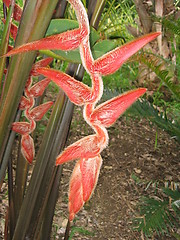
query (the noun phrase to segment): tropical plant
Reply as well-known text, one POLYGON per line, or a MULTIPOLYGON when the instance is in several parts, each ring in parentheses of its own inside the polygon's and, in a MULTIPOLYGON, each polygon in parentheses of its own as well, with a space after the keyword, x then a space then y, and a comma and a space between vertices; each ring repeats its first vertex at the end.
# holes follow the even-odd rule
MULTIPOLYGON (((156 38, 160 33, 152 33, 137 39, 120 47, 114 49, 94 60, 91 50, 89 38, 90 30, 88 18, 85 8, 80 0, 68 0, 74 10, 78 21, 78 26, 72 29, 61 29, 56 35, 52 35, 42 38, 46 30, 56 6, 57 2, 29 0, 24 6, 23 11, 12 1, 3 1, 9 8, 8 15, 6 19, 1 47, 1 74, 3 87, 1 89, 1 104, 0 108, 1 116, 0 133, 1 155, 1 180, 2 180, 8 163, 9 189, 9 208, 7 220, 9 224, 5 235, 7 239, 23 239, 27 238, 40 239, 49 239, 54 209, 57 196, 57 188, 60 178, 62 167, 55 168, 55 160, 57 154, 56 165, 60 165, 65 162, 73 160, 80 159, 76 164, 70 181, 69 204, 69 221, 73 220, 76 214, 90 197, 96 185, 102 161, 100 153, 108 144, 108 136, 106 128, 112 125, 121 114, 139 97, 147 91, 143 88, 133 90, 109 100, 95 107, 103 92, 103 84, 101 76, 111 74, 119 69, 126 60, 146 44, 156 38), (33 142, 30 133, 35 129, 35 121, 39 120, 52 104, 44 104, 34 108, 34 98, 42 94, 45 88, 44 81, 31 86, 31 78, 33 74, 43 74, 60 86, 71 101, 70 103, 61 90, 56 101, 38 153, 32 175, 27 190, 26 188, 27 164, 23 163, 21 169, 18 165, 24 161, 18 158, 15 190, 13 186, 12 163, 8 158, 14 137, 11 128, 22 135, 21 150, 26 159, 31 163, 34 156, 33 142), (69 51, 80 47, 80 59, 84 67, 91 77, 92 85, 90 88, 70 75, 76 68, 76 75, 81 79, 83 75, 83 69, 74 64, 70 64, 66 73, 56 70, 42 67, 42 63, 38 62, 32 67, 37 52, 29 52, 36 50, 46 50, 40 53, 56 56, 49 49, 65 51, 69 51), (84 118, 96 133, 80 140, 71 145, 58 155, 64 146, 67 136, 72 115, 73 103, 84 107, 84 118), (28 121, 13 123, 19 103, 21 109, 25 110, 25 115, 28 121), (10 31, 15 41, 15 47, 8 52, 8 38, 10 31), (21 23, 16 28, 11 22, 11 16, 21 23), (12 56, 8 68, 4 73, 6 63, 5 58, 12 56), (23 89, 26 97, 22 97, 23 89)), ((92 18, 93 25, 97 25, 97 8, 103 7, 102 1, 96 1, 95 8, 92 18)), ((61 53, 58 58, 62 59, 61 53)))
POLYGON ((178 190, 179 189, 172 190, 169 188, 163 188, 163 196, 159 197, 160 196, 148 197, 142 197, 142 198, 139 204, 139 212, 140 216, 135 218, 134 220, 135 230, 143 232, 147 239, 152 236, 155 232, 160 236, 169 234, 177 239, 178 239, 179 234, 172 230, 176 228, 177 228, 178 224, 179 224, 180 214, 180 194, 178 190))

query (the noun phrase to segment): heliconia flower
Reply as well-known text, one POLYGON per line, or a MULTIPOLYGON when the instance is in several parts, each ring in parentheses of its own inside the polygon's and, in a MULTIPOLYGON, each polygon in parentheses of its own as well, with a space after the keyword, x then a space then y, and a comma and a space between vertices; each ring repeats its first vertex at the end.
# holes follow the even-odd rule
POLYGON ((34 148, 34 142, 32 138, 29 134, 24 134, 23 136, 22 134, 21 143, 21 151, 26 160, 30 163, 32 163, 32 162, 34 158, 35 153, 34 148))
POLYGON ((96 186, 100 170, 102 163, 102 159, 100 155, 95 156, 97 157, 85 159, 85 158, 80 159, 76 164, 71 177, 69 187, 69 219, 70 221, 74 219, 75 214, 83 207, 84 203, 88 201, 90 198, 96 186))
POLYGON ((105 54, 101 57, 95 60, 93 66, 87 66, 89 71, 96 72, 102 75, 108 75, 113 73, 117 71, 125 61, 138 51, 144 46, 148 43, 153 40, 158 36, 160 35, 160 32, 154 32, 156 33, 151 33, 143 36, 134 40, 119 47, 118 47, 111 51, 105 54))
POLYGON ((19 107, 21 110, 25 110, 24 113, 25 116, 29 122, 14 122, 12 125, 12 130, 22 135, 21 142, 21 151, 26 160, 30 163, 32 163, 34 156, 35 152, 34 147, 34 143, 32 138, 30 135, 35 129, 36 125, 36 121, 40 121, 45 114, 50 108, 53 104, 53 102, 51 101, 42 104, 36 107, 33 106, 35 102, 34 98, 41 96, 51 80, 46 78, 44 79, 32 86, 32 82, 33 82, 32 76, 38 76, 39 74, 36 70, 40 68, 48 65, 53 59, 51 58, 47 58, 42 60, 41 60, 33 65, 30 75, 26 83, 25 89, 24 94, 25 92, 25 96, 22 96, 20 102, 19 107))
POLYGON ((83 38, 85 33, 79 28, 77 29, 69 30, 69 31, 47 37, 36 41, 21 45, 20 47, 15 48, 7 53, 7 54, 3 56, 6 57, 17 54, 30 51, 41 50, 45 50, 49 49, 54 50, 62 50, 66 51, 68 50, 72 50, 78 47, 83 38))
POLYGON ((56 161, 56 165, 62 164, 66 162, 79 159, 75 166, 70 182, 69 193, 69 219, 71 222, 74 218, 76 213, 82 208, 84 204, 90 197, 96 185, 102 161, 100 154, 103 149, 108 145, 108 136, 106 128, 112 125, 124 111, 138 99, 142 95, 146 92, 145 88, 136 89, 123 94, 103 103, 96 107, 95 105, 102 96, 103 86, 101 75, 106 75, 111 74, 118 70, 125 61, 145 45, 157 37, 161 33, 153 33, 146 35, 113 50, 107 53, 94 61, 91 51, 89 41, 89 25, 87 22, 87 16, 80 0, 69 0, 75 10, 79 25, 82 29, 87 27, 87 33, 81 41, 79 46, 80 48, 80 54, 83 65, 91 77, 92 83, 92 88, 89 87, 66 74, 56 70, 44 68, 37 69, 38 72, 49 78, 62 88, 72 102, 78 105, 84 105, 84 118, 89 125, 94 129, 96 133, 85 137, 67 147, 64 151, 57 156, 56 161), (82 12, 82 17, 79 16, 82 12))

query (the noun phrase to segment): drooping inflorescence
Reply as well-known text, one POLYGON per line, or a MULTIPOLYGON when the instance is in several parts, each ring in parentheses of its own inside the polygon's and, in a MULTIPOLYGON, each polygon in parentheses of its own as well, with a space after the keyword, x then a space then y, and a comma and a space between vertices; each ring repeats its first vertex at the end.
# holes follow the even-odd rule
POLYGON ((98 101, 101 99, 103 92, 103 85, 102 76, 105 75, 111 74, 118 70, 124 62, 146 44, 156 38, 161 33, 152 33, 139 38, 122 46, 118 47, 95 60, 94 59, 91 50, 89 40, 90 29, 87 14, 81 0, 68 0, 74 9, 79 24, 79 28, 75 29, 35 41, 35 42, 25 44, 8 52, 6 56, 34 50, 47 49, 52 49, 71 50, 79 47, 82 64, 91 77, 92 86, 90 87, 80 82, 66 74, 57 70, 46 68, 36 68, 37 73, 41 74, 55 82, 58 86, 62 88, 72 102, 77 105, 84 106, 83 115, 85 120, 93 129, 95 133, 92 135, 87 136, 69 146, 61 153, 57 156, 56 165, 62 164, 66 162, 79 159, 74 168, 70 181, 69 192, 69 219, 73 220, 76 213, 81 209, 85 202, 89 200, 96 185, 102 163, 102 159, 100 154, 104 148, 108 145, 108 134, 106 128, 110 127, 124 111, 142 95, 146 92, 146 88, 141 88, 125 93, 97 106, 98 101))
POLYGON ((12 130, 22 135, 21 140, 21 151, 26 160, 30 163, 32 163, 35 154, 34 147, 34 143, 33 138, 29 135, 35 130, 36 126, 36 122, 41 120, 42 118, 45 114, 50 108, 53 104, 53 102, 51 101, 46 102, 38 106, 34 107, 35 103, 35 98, 42 96, 43 93, 46 88, 50 82, 51 80, 47 78, 44 79, 40 81, 32 86, 33 78, 33 76, 37 76, 39 75, 36 71, 36 69, 41 67, 46 66, 54 59, 51 58, 46 58, 42 60, 35 63, 32 68, 30 75, 26 83, 26 84, 24 92, 25 96, 22 96, 20 102, 19 109, 24 111, 25 118, 29 121, 21 122, 14 122, 12 125, 12 130))
MULTIPOLYGON (((12 125, 12 130, 20 134, 21 134, 21 151, 26 160, 30 163, 33 161, 35 153, 34 147, 34 143, 33 139, 30 134, 35 130, 36 126, 36 122, 41 120, 45 113, 49 110, 53 103, 52 101, 47 102, 35 107, 34 108, 35 102, 35 98, 42 96, 46 88, 51 80, 47 78, 44 79, 32 86, 33 81, 33 77, 40 75, 36 70, 42 67, 45 67, 53 61, 53 58, 48 57, 37 62, 33 65, 25 87, 24 94, 21 98, 19 106, 19 109, 23 111, 27 121, 19 122, 14 122, 12 125)), ((22 10, 16 3, 14 7, 13 18, 18 22, 20 22, 22 13, 22 10)), ((11 22, 10 30, 11 36, 15 42, 18 30, 18 27, 11 22)), ((4 4, 8 7, 10 6, 10 0, 3 0, 4 4)), ((8 46, 8 49, 12 50, 12 46, 8 46)), ((5 25, 6 20, 2 19, 5 25)), ((7 73, 7 70, 4 70, 5 74, 7 73)))

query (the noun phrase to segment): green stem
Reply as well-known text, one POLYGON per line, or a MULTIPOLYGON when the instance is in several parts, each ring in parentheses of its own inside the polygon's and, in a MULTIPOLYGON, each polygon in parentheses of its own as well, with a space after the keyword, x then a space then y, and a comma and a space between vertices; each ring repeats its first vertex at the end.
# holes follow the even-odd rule
MULTIPOLYGON (((0 56, 1 56, 7 53, 8 47, 9 38, 10 30, 11 19, 13 8, 14 7, 10 6, 8 12, 5 25, 4 24, 4 28, 2 38, 0 49, 0 56)), ((6 63, 6 58, 0 58, 0 87, 1 99, 2 97, 2 90, 1 88, 3 79, 4 71, 6 63)))
POLYGON ((8 220, 9 226, 9 232, 8 239, 12 239, 13 233, 15 226, 15 213, 14 204, 13 183, 13 179, 12 164, 10 161, 8 164, 8 191, 9 207, 9 216, 8 218, 9 222, 8 220))
POLYGON ((50 237, 52 227, 52 223, 54 215, 55 207, 58 195, 58 191, 61 177, 62 173, 62 166, 58 166, 55 170, 54 168, 53 174, 51 180, 51 184, 49 185, 48 192, 46 199, 49 200, 44 203, 44 208, 41 215, 43 217, 39 218, 39 223, 41 223, 37 225, 41 226, 41 230, 37 229, 36 232, 35 239, 39 240, 43 239, 44 240, 48 240, 52 237, 50 237))
MULTIPOLYGON (((6 146, 5 152, 3 156, 2 162, 0 170, 0 182, 2 182, 4 178, 5 174, 6 168, 10 159, 10 155, 11 155, 12 148, 14 141, 16 133, 13 130, 10 134, 8 142, 6 146)), ((19 121, 21 115, 21 111, 19 110, 18 110, 15 121, 19 121)))
POLYGON ((14 193, 14 198, 15 214, 16 222, 19 214, 19 213, 24 197, 26 187, 28 171, 29 169, 29 165, 28 163, 22 155, 20 150, 21 146, 19 145, 19 155, 17 159, 16 174, 15 188, 14 193))

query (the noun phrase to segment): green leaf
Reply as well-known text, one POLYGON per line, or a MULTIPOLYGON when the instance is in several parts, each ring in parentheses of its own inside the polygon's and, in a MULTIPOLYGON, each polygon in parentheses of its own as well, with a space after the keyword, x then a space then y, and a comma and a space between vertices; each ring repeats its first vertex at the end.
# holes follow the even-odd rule
POLYGON ((74 233, 78 233, 77 232, 83 235, 88 236, 94 236, 94 233, 87 230, 81 227, 79 227, 73 226, 71 232, 70 237, 69 235, 69 240, 72 240, 74 235, 76 234, 74 233))
MULTIPOLYGON (((79 49, 75 49, 77 50, 67 51, 57 50, 51 51, 55 54, 54 57, 58 59, 63 59, 69 62, 80 63, 81 63, 80 52, 79 54, 79 49)), ((52 54, 51 56, 53 56, 52 54)))
MULTIPOLYGON (((169 228, 177 227, 178 223, 177 218, 178 218, 177 213, 178 212, 174 211, 174 215, 171 210, 169 208, 169 202, 168 200, 164 200, 156 199, 148 197, 144 197, 140 203, 139 205, 140 209, 140 214, 141 216, 134 219, 135 229, 139 231, 143 231, 146 237, 151 236, 155 230, 158 235, 164 235, 164 234, 169 232, 169 228)), ((173 195, 176 195, 175 190, 173 195)))
POLYGON ((50 24, 46 33, 46 36, 48 36, 64 32, 68 30, 71 30, 79 27, 79 26, 78 22, 74 20, 64 19, 55 19, 51 20, 50 24))
POLYGON ((174 191, 168 188, 163 188, 163 192, 169 197, 170 197, 174 200, 179 200, 180 198, 180 192, 176 190, 174 190, 174 191))
POLYGON ((106 53, 110 51, 116 47, 116 45, 113 41, 109 40, 105 40, 101 41, 95 44, 92 50, 93 55, 95 59, 99 58, 100 57, 106 53))

